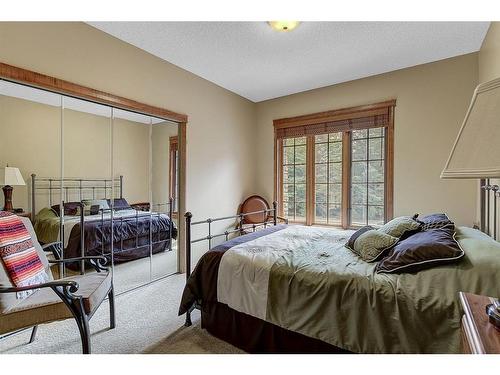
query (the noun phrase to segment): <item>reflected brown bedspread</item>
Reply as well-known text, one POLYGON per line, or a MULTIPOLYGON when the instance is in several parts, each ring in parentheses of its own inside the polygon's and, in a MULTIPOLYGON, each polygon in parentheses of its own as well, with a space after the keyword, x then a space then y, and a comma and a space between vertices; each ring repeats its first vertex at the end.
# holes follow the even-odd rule
MULTIPOLYGON (((114 252, 113 257, 115 263, 125 262, 131 260, 149 256, 150 230, 150 215, 139 217, 132 217, 121 220, 114 220, 113 231, 114 252)), ((95 221, 85 222, 84 240, 86 256, 99 255, 103 255, 109 258, 111 253, 111 220, 104 220, 102 225, 100 220, 95 221)), ((151 234, 153 245, 153 253, 164 251, 168 248, 170 232, 172 233, 172 239, 177 239, 177 229, 173 223, 167 215, 153 215, 151 221, 151 234)), ((81 256, 81 244, 80 224, 77 224, 72 228, 68 244, 65 250, 65 257, 68 258, 81 256)))

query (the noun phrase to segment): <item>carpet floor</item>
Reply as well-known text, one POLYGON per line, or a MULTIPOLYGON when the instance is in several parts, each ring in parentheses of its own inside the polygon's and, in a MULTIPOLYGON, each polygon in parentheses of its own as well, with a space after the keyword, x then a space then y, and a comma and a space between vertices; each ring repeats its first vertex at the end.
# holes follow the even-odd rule
MULTIPOLYGON (((115 300, 116 307, 117 327, 113 330, 109 330, 109 306, 106 300, 90 321, 92 353, 109 354, 113 353, 130 354, 135 353, 204 354, 220 354, 243 353, 242 351, 227 343, 212 336, 200 327, 200 314, 195 310, 192 315, 193 323, 192 327, 184 327, 184 316, 178 317, 177 313, 186 275, 176 274, 139 289, 119 295, 115 300)), ((35 343, 27 344, 31 331, 25 331, 16 335, 0 340, 0 354, 55 353, 81 353, 81 342, 76 323, 72 318, 64 321, 47 324, 39 326, 35 343)))

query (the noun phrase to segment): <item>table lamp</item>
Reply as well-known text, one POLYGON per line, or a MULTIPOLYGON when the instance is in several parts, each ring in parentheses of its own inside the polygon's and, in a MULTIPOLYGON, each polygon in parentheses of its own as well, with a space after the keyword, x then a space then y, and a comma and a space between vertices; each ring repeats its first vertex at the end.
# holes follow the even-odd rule
MULTIPOLYGON (((442 179, 500 179, 500 77, 491 81, 480 84, 475 90, 467 112, 444 169, 441 174, 442 179)), ((486 307, 486 312, 489 316, 489 320, 495 327, 500 329, 500 302, 498 299, 486 307)), ((496 200, 498 196, 498 185, 486 187, 493 191, 495 195, 494 204, 494 232, 496 238, 496 200)), ((489 199, 488 201, 488 218, 489 214, 489 199)))
POLYGON ((3 211, 13 211, 12 198, 13 186, 24 186, 25 182, 18 168, 10 167, 8 166, 0 170, 0 185, 4 185, 2 189, 4 193, 4 204, 3 211))

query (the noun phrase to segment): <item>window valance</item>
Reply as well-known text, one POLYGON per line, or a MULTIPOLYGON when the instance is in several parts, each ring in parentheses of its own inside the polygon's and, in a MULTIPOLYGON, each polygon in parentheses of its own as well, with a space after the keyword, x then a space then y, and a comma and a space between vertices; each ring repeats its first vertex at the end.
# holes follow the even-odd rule
POLYGON ((330 133, 381 127, 387 127, 391 121, 390 116, 395 105, 395 100, 358 107, 348 108, 337 110, 290 118, 279 119, 274 121, 275 133, 277 139, 325 134, 330 133))

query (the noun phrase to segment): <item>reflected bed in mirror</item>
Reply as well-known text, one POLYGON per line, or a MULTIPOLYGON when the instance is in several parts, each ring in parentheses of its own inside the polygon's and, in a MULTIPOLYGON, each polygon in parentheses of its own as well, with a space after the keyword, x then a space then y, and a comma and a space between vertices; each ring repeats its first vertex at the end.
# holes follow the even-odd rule
MULTIPOLYGON (((162 205, 163 213, 159 210, 146 212, 132 208, 123 196, 123 175, 113 181, 104 179, 75 179, 39 178, 32 174, 32 207, 37 208, 36 199, 38 192, 43 191, 49 194, 49 202, 53 203, 54 195, 66 197, 63 201, 64 210, 61 210, 61 202, 41 209, 34 218, 35 231, 40 242, 49 243, 62 240, 64 249, 63 258, 100 255, 105 256, 111 265, 150 256, 150 250, 154 253, 172 250, 172 241, 177 238, 177 229, 171 218, 171 204, 162 205), (115 188, 120 193, 120 197, 113 200, 109 198, 115 188), (77 195, 79 199, 75 201, 69 201, 72 195, 77 195), (113 232, 113 246, 110 238, 113 232), (61 226, 61 215, 63 218, 61 226)), ((75 269, 79 266, 75 264, 69 268, 75 269)))
MULTIPOLYGON (((179 195, 180 169, 181 164, 177 137, 181 133, 179 123, 170 119, 171 112, 103 93, 93 101, 84 100, 6 80, 0 79, 0 129, 3 141, 0 150, 0 165, 15 165, 23 175, 26 185, 16 187, 13 205, 32 217, 40 243, 62 242, 62 249, 57 256, 66 259, 79 256, 104 255, 113 269, 114 288, 118 294, 178 272, 179 266, 177 213, 181 200, 179 195), (130 111, 99 103, 101 97, 115 100, 120 103, 136 104, 141 108, 150 108, 152 115, 139 111, 130 111)), ((55 270, 60 275, 70 275, 81 272, 80 263, 55 270)), ((21 70, 23 77, 30 77, 29 72, 21 70)), ((94 272, 90 267, 83 272, 94 272)))

